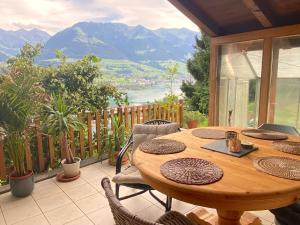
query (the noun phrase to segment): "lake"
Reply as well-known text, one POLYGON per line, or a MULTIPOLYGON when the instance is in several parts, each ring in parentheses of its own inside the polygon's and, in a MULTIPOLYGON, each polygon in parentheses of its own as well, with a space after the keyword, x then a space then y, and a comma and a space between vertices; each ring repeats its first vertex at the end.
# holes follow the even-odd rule
MULTIPOLYGON (((167 83, 160 83, 162 84, 153 85, 148 87, 140 88, 142 89, 130 90, 123 90, 128 93, 129 103, 132 104, 141 104, 150 102, 154 102, 156 100, 162 99, 169 91, 169 84, 167 83)), ((174 94, 178 95, 182 94, 182 91, 180 90, 181 82, 177 82, 173 84, 173 90, 174 94)))

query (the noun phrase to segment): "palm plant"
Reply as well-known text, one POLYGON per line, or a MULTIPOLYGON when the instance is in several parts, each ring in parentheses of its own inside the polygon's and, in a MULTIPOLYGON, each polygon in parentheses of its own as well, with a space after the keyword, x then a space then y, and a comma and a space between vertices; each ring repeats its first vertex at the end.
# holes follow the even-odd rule
POLYGON ((37 78, 27 73, 19 73, 15 71, 12 74, 4 75, 1 83, 0 84, 0 130, 4 139, 5 148, 8 152, 9 157, 13 164, 14 170, 14 176, 23 176, 26 174, 25 161, 25 145, 24 145, 26 129, 39 108, 41 97, 41 90, 39 87, 37 78))
POLYGON ((68 143, 68 135, 71 129, 78 130, 84 126, 81 122, 77 115, 77 110, 73 107, 67 105, 64 100, 62 96, 58 95, 53 97, 53 105, 45 105, 45 110, 46 114, 45 123, 50 133, 61 138, 63 146, 62 146, 66 155, 66 163, 71 164, 75 162, 74 157, 68 143))

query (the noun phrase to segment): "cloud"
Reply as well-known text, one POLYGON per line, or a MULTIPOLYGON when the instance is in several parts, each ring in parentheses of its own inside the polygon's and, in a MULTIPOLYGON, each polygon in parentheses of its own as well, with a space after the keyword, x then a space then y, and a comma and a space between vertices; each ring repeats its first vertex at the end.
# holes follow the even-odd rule
POLYGON ((46 31, 51 34, 53 34, 80 21, 109 22, 118 22, 125 23, 129 25, 142 25, 149 28, 154 29, 162 27, 185 27, 195 30, 199 29, 171 4, 166 0, 84 0, 0 0, 0 28, 12 30, 22 28, 27 29, 38 28, 46 31))

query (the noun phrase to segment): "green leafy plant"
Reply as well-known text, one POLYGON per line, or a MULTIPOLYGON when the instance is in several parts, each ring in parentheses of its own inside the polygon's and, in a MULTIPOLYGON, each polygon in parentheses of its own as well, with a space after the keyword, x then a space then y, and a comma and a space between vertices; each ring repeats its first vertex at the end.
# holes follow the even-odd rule
POLYGON ((68 135, 71 129, 75 131, 79 130, 79 129, 84 127, 77 115, 77 110, 73 107, 66 104, 62 96, 58 95, 53 97, 52 105, 47 104, 44 106, 45 110, 45 116, 44 120, 47 127, 49 131, 53 136, 61 138, 64 151, 66 155, 66 163, 70 164, 75 162, 74 157, 70 148, 68 141, 68 135))
POLYGON ((108 153, 111 161, 114 162, 115 160, 114 158, 116 153, 118 153, 125 144, 127 139, 128 133, 126 130, 124 123, 121 122, 118 116, 113 116, 111 119, 112 129, 109 131, 108 132, 107 137, 106 150, 108 153))
MULTIPOLYGON (((0 85, 0 130, 4 139, 4 145, 14 168, 14 176, 23 176, 27 173, 25 165, 25 138, 26 130, 35 115, 36 115, 40 108, 41 102, 43 98, 43 91, 39 85, 38 77, 36 77, 37 68, 33 65, 33 61, 31 59, 32 55, 28 54, 24 54, 27 52, 21 51, 22 52, 13 59, 9 61, 7 73, 3 75, 0 85)), ((33 49, 28 49, 29 53, 33 49)), ((34 54, 36 53, 32 52, 30 53, 34 54)))
POLYGON ((200 123, 206 118, 205 115, 204 115, 198 111, 184 111, 184 121, 187 122, 192 121, 196 121, 200 123))

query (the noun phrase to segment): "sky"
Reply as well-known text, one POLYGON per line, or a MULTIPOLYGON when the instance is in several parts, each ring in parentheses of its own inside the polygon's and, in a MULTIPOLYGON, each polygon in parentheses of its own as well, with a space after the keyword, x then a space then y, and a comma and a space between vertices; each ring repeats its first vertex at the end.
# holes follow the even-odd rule
POLYGON ((38 28, 47 32, 52 35, 80 21, 103 22, 117 22, 124 23, 128 25, 142 25, 151 29, 155 29, 163 27, 168 28, 172 27, 177 28, 183 27, 197 31, 199 30, 196 25, 192 22, 166 0, 0 0, 0 28, 7 30, 28 29, 38 28))

